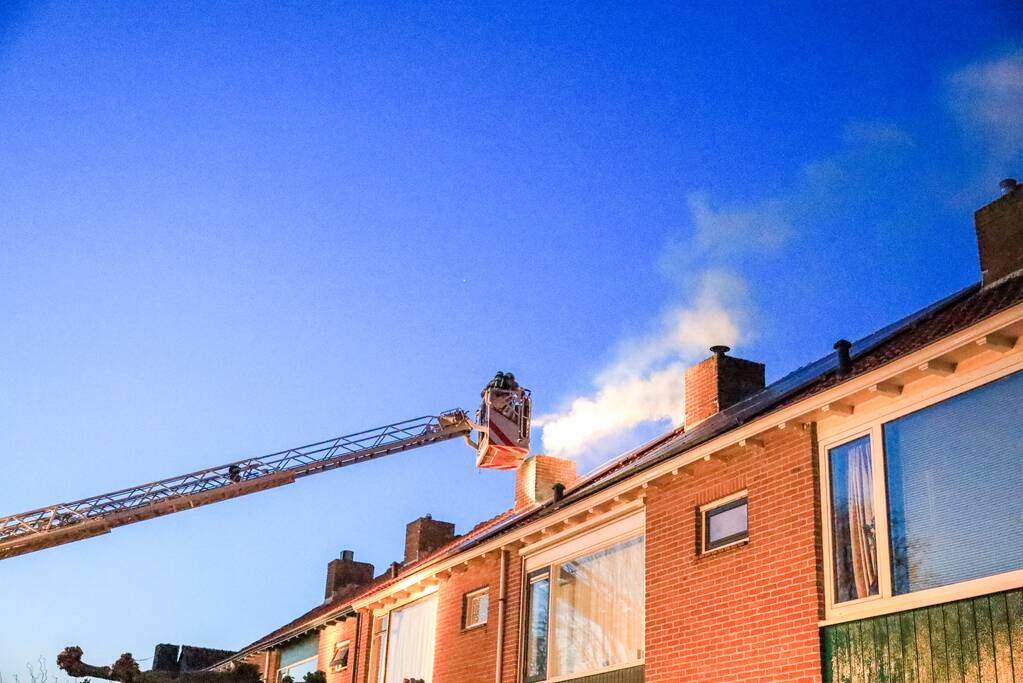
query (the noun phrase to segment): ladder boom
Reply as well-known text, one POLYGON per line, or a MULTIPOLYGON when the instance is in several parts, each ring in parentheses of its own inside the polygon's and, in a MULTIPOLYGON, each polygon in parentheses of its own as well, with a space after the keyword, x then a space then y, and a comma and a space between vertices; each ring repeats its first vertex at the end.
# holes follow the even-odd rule
POLYGON ((109 532, 111 528, 291 483, 297 478, 331 470, 469 434, 472 428, 465 411, 451 410, 436 416, 425 416, 262 456, 243 460, 73 502, 59 504, 15 515, 0 518, 0 559, 11 557, 109 532))

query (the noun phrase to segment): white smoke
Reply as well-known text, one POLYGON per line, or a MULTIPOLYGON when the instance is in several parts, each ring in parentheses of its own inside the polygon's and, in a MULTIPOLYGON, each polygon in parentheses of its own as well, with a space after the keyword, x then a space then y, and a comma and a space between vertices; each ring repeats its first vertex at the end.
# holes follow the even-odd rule
POLYGON ((952 73, 948 79, 950 105, 964 126, 970 131, 981 136, 991 156, 990 162, 998 171, 1007 172, 1005 168, 1023 152, 1023 49, 989 61, 970 65, 952 73))
POLYGON ((537 417, 535 424, 541 427, 544 452, 565 457, 575 457, 610 438, 619 436, 645 423, 660 422, 681 425, 683 418, 683 380, 684 368, 708 354, 708 348, 715 344, 735 344, 742 339, 741 331, 747 319, 746 289, 741 279, 722 271, 707 271, 701 277, 692 305, 672 307, 665 311, 654 330, 623 343, 609 365, 595 377, 593 391, 588 395, 576 397, 562 411, 537 417))

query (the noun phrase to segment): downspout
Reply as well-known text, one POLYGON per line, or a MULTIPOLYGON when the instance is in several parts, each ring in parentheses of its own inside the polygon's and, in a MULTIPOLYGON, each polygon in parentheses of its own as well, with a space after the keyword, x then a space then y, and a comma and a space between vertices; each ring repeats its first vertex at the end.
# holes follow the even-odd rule
POLYGON ((500 564, 498 604, 497 643, 497 648, 495 670, 495 683, 502 683, 503 673, 503 663, 504 633, 507 593, 507 551, 502 547, 499 559, 500 564))
POLYGON ((355 617, 356 618, 354 651, 352 654, 352 669, 350 681, 356 683, 358 674, 359 659, 360 651, 360 643, 362 635, 361 631, 362 621, 362 613, 357 610, 355 617))

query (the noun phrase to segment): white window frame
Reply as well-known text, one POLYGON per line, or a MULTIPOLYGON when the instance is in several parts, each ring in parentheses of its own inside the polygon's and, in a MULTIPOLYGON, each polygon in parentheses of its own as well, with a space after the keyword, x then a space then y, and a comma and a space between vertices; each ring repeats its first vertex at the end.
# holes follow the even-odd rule
POLYGON ((489 601, 489 586, 466 593, 463 597, 463 621, 462 626, 463 630, 471 630, 484 626, 488 623, 489 601), (469 621, 471 612, 470 608, 473 600, 484 596, 488 596, 488 604, 486 609, 480 611, 480 618, 474 622, 469 621))
MULTIPOLYGON (((552 596, 554 591, 553 580, 554 573, 559 565, 639 537, 646 537, 645 509, 630 514, 613 518, 606 523, 572 536, 554 545, 544 545, 534 554, 527 554, 528 547, 521 552, 526 555, 523 566, 521 595, 526 596, 530 583, 532 574, 546 568, 552 596)), ((555 611, 552 603, 548 612, 548 658, 547 667, 548 677, 541 683, 556 683, 645 665, 645 646, 643 656, 635 660, 597 669, 556 676, 550 674, 551 656, 554 649, 551 644, 554 634, 555 611)), ((526 630, 528 626, 528 601, 524 598, 521 602, 520 641, 524 647, 526 630)), ((524 648, 518 663, 518 680, 524 680, 524 648)), ((646 629, 645 618, 646 594, 644 584, 644 634, 646 629)), ((644 539, 644 555, 647 549, 644 539)))
POLYGON ((749 505, 748 489, 745 489, 703 505, 698 508, 700 519, 700 555, 703 556, 715 553, 735 546, 749 543, 750 538, 748 516, 745 533, 742 537, 711 548, 707 546, 709 531, 708 516, 719 508, 739 500, 745 499, 748 513, 749 505))
MULTIPOLYGON (((392 621, 393 613, 408 607, 415 603, 432 598, 436 598, 437 585, 410 598, 405 599, 391 606, 387 609, 375 612, 371 628, 373 629, 370 635, 370 656, 371 662, 375 659, 378 669, 374 672, 377 680, 369 683, 385 683, 388 659, 391 655, 392 621), (387 621, 386 626, 378 631, 378 625, 385 617, 387 621), (374 644, 374 637, 381 636, 381 640, 374 644)), ((440 627, 438 615, 438 620, 434 624, 435 639, 440 627)), ((436 641, 434 651, 434 666, 436 666, 436 641)), ((434 608, 439 610, 439 599, 434 608)), ((431 680, 432 672, 425 680, 431 680)), ((370 671, 375 664, 370 663, 370 671)))
POLYGON ((336 658, 337 653, 343 646, 347 646, 348 650, 348 659, 344 665, 334 665, 332 668, 334 672, 340 672, 347 669, 351 660, 351 640, 345 640, 335 643, 334 651, 334 655, 336 658))
MULTIPOLYGON (((318 655, 314 655, 301 660, 297 661, 290 664, 286 667, 279 667, 277 674, 277 681, 280 682, 284 676, 289 675, 291 670, 297 668, 301 665, 306 664, 311 661, 315 661, 318 659, 318 655)), ((302 683, 302 679, 293 679, 294 683, 302 683)))
POLYGON ((1023 587, 1023 569, 894 596, 892 586, 885 457, 883 437, 883 425, 999 379, 1023 370, 1023 357, 1010 353, 1010 358, 982 366, 913 393, 908 397, 891 400, 880 407, 867 410, 860 416, 842 419, 838 424, 818 423, 819 495, 821 514, 825 616, 821 626, 965 599, 1006 590, 1023 587), (870 443, 875 516, 878 569, 878 594, 839 603, 835 602, 829 450, 868 435, 870 443))

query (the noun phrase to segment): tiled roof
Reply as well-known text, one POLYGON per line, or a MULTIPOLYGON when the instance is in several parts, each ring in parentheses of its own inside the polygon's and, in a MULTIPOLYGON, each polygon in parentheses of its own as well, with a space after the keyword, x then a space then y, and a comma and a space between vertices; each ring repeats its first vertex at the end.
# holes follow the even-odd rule
MULTIPOLYGON (((559 505, 550 503, 520 511, 508 510, 480 524, 420 561, 401 568, 401 576, 444 557, 455 554, 552 512, 557 509, 761 416, 814 395, 851 378, 873 370, 948 336, 1023 301, 1023 277, 1023 273, 986 288, 973 285, 852 343, 853 368, 851 373, 839 376, 837 372, 837 354, 829 354, 787 375, 751 397, 716 414, 690 430, 675 429, 607 463, 573 484, 559 505)), ((333 614, 337 614, 358 599, 381 590, 398 580, 383 574, 368 585, 318 607, 243 649, 239 655, 261 649, 290 634, 297 635, 333 614)))

